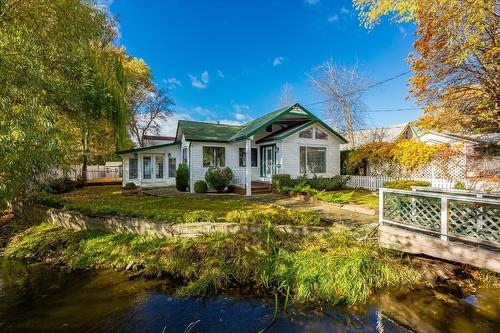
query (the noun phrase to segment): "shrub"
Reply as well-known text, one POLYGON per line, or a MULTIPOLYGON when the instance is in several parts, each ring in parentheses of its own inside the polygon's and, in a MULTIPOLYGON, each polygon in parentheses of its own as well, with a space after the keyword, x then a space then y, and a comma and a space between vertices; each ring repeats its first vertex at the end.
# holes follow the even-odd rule
POLYGON ((202 180, 197 180, 194 184, 194 191, 197 193, 206 193, 208 190, 208 186, 206 182, 202 180))
POLYGON ((125 189, 135 189, 137 187, 135 183, 131 182, 126 183, 123 187, 125 189))
POLYGON ((385 183, 385 187, 388 188, 404 190, 411 190, 412 185, 413 186, 422 186, 427 187, 431 186, 431 183, 427 181, 409 180, 396 180, 392 181, 389 181, 385 183))
POLYGON ((216 216, 213 212, 205 210, 195 210, 197 211, 193 211, 185 213, 182 219, 183 224, 184 223, 189 223, 208 222, 217 222, 217 218, 216 216))
POLYGON ((60 209, 64 207, 67 202, 67 200, 59 196, 49 193, 42 192, 38 193, 33 193, 28 196, 26 200, 27 203, 32 204, 36 204, 48 207, 60 209))
POLYGON ((301 225, 316 226, 322 224, 318 215, 312 212, 280 208, 269 210, 259 210, 255 209, 249 210, 236 210, 229 212, 226 216, 226 222, 245 224, 267 224, 269 223, 277 225, 291 224, 292 225, 301 225))
POLYGON ((345 185, 348 179, 343 179, 342 176, 338 175, 330 178, 313 178, 309 180, 306 181, 307 184, 314 189, 318 190, 333 191, 342 189, 345 185))
POLYGON ((48 184, 48 188, 50 192, 55 194, 64 193, 68 192, 73 191, 77 188, 77 182, 69 178, 65 177, 60 177, 62 178, 57 178, 49 180, 48 184))
POLYGON ((289 174, 277 174, 272 177, 272 187, 276 189, 277 191, 281 192, 284 187, 292 187, 296 185, 296 181, 293 180, 289 174))
POLYGON ((455 182, 454 187, 454 189, 461 190, 465 190, 467 189, 465 184, 462 182, 455 182))
POLYGON ((216 190, 219 193, 223 192, 227 186, 229 186, 233 177, 232 170, 228 167, 220 168, 222 167, 210 167, 207 171, 205 175, 205 179, 209 186, 216 190))
POLYGON ((179 164, 176 175, 176 186, 177 190, 182 191, 186 191, 189 185, 189 170, 187 165, 185 164, 179 164))

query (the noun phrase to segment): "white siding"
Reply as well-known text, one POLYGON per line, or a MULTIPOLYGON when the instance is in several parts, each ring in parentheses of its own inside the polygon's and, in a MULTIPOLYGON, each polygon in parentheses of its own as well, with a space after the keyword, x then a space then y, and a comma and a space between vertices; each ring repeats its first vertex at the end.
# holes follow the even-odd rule
POLYGON ((129 159, 134 157, 135 153, 122 154, 123 161, 123 184, 131 182, 141 186, 170 186, 175 185, 175 177, 168 177, 168 154, 170 153, 173 158, 176 158, 176 169, 180 161, 180 145, 174 145, 172 146, 164 147, 141 151, 136 153, 139 160, 138 167, 138 179, 129 179, 129 159), (163 178, 159 179, 155 178, 156 174, 156 164, 153 156, 153 163, 154 167, 153 172, 152 179, 144 180, 142 176, 142 157, 145 155, 164 155, 164 169, 163 178))
MULTIPOLYGON (((203 146, 221 147, 225 147, 225 166, 230 167, 234 174, 233 183, 238 184, 245 184, 245 167, 239 167, 239 148, 245 148, 245 140, 242 140, 232 143, 202 142, 191 142, 191 169, 192 185, 197 180, 204 180, 206 171, 208 170, 208 167, 203 167, 203 146)), ((259 180, 259 169, 260 161, 258 157, 257 167, 252 167, 252 180, 259 180)), ((259 149, 258 145, 252 144, 252 148, 256 148, 259 149)))
POLYGON ((300 138, 299 136, 299 132, 293 134, 283 140, 281 147, 277 146, 279 150, 277 158, 282 167, 278 172, 289 174, 294 178, 300 176, 300 156, 299 152, 300 146, 319 147, 326 147, 326 173, 318 174, 316 176, 328 177, 332 177, 340 174, 340 152, 339 147, 342 142, 328 131, 320 125, 316 123, 308 127, 319 127, 328 134, 328 139, 324 140, 300 138))

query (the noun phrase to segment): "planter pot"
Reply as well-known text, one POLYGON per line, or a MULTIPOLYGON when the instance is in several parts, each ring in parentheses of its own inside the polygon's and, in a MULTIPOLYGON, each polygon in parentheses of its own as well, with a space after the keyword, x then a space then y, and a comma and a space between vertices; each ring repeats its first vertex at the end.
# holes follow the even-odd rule
POLYGON ((299 194, 298 193, 297 198, 303 201, 308 201, 310 197, 308 196, 310 195, 303 194, 299 194))
POLYGON ((141 188, 137 187, 135 188, 122 188, 122 195, 125 196, 138 196, 142 195, 142 192, 141 188))

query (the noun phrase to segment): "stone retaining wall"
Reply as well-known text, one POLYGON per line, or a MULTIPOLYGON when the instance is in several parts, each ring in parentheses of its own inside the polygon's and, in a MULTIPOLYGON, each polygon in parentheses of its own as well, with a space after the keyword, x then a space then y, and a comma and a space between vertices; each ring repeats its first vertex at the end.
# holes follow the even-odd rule
MULTIPOLYGON (((157 221, 144 218, 138 218, 115 216, 89 216, 78 212, 62 210, 35 205, 25 205, 17 210, 17 213, 21 215, 25 218, 36 223, 47 221, 61 227, 77 230, 94 229, 112 232, 127 232, 139 234, 148 234, 163 237, 181 236, 184 237, 194 237, 206 234, 219 232, 222 233, 234 233, 243 232, 261 233, 267 231, 267 226, 254 224, 220 223, 205 222, 176 224, 171 222, 157 221)), ((284 225, 273 226, 273 231, 281 232, 298 236, 329 233, 333 228, 327 227, 284 225)))

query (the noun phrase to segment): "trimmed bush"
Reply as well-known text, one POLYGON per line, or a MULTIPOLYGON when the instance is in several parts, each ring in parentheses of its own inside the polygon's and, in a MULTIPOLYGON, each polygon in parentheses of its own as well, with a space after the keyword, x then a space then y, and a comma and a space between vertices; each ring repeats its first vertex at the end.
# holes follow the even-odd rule
POLYGON ((454 187, 454 189, 461 190, 466 190, 467 188, 465 184, 466 183, 460 182, 455 182, 454 187))
POLYGON ((189 185, 189 170, 187 165, 185 164, 179 164, 176 174, 176 189, 183 192, 188 190, 187 189, 189 185))
POLYGON ((67 200, 59 196, 49 193, 43 192, 39 192, 41 193, 33 193, 28 196, 26 200, 28 204, 36 204, 41 205, 47 207, 60 209, 64 207, 67 202, 67 200))
POLYGON ((329 178, 316 177, 309 179, 304 177, 300 179, 300 184, 309 186, 316 190, 333 191, 342 189, 345 185, 348 179, 349 178, 343 178, 339 175, 329 178))
POLYGON ((208 186, 206 182, 202 180, 197 180, 194 184, 194 191, 197 193, 206 193, 208 190, 208 186))
POLYGON ((210 167, 207 171, 205 175, 205 179, 209 186, 216 190, 218 193, 222 193, 230 184, 233 177, 232 170, 228 167, 220 168, 222 167, 210 167))
POLYGON ((205 210, 195 210, 197 211, 193 211, 185 213, 182 219, 183 224, 184 223, 189 223, 208 222, 217 222, 217 218, 215 214, 212 212, 205 210))
POLYGON ((137 187, 135 183, 131 182, 126 183, 123 187, 125 189, 135 189, 137 187))
POLYGON ((74 191, 77 187, 77 182, 71 179, 66 177, 61 177, 63 178, 59 178, 51 179, 48 183, 48 190, 52 193, 56 194, 69 192, 74 191))
POLYGON ((296 183, 291 177, 289 174, 277 174, 272 177, 272 187, 276 189, 277 191, 281 192, 281 190, 285 187, 291 187, 295 185, 296 183))
POLYGON ((390 181, 386 182, 384 186, 387 188, 397 189, 404 190, 411 190, 412 185, 413 186, 422 186, 427 187, 431 186, 431 183, 427 181, 409 180, 397 180, 393 181, 390 181))

